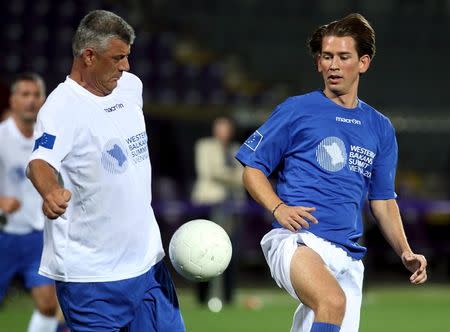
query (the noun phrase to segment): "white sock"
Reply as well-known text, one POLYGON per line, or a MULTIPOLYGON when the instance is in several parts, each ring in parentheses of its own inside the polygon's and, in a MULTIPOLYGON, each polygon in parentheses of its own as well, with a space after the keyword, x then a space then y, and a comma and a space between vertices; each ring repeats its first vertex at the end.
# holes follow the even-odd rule
POLYGON ((51 332, 56 331, 58 323, 58 320, 54 317, 50 317, 42 315, 38 310, 34 310, 28 328, 28 332, 51 332))

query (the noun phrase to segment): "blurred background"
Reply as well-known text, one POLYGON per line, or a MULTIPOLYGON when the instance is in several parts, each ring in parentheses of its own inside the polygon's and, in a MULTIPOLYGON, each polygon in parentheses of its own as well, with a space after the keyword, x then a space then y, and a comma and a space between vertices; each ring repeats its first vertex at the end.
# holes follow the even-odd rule
MULTIPOLYGON (((363 307, 362 331, 377 331, 381 319, 405 304, 420 308, 432 308, 428 316, 441 318, 450 311, 450 100, 449 96, 450 0, 323 0, 311 1, 289 0, 148 0, 111 1, 103 0, 16 0, 0 4, 1 39, 3 43, 3 59, 0 63, 0 112, 7 114, 9 85, 15 74, 24 71, 34 71, 44 76, 49 93, 69 74, 72 62, 71 41, 74 30, 82 17, 91 9, 108 9, 123 17, 135 28, 137 37, 130 57, 131 71, 140 77, 144 85, 144 106, 153 171, 153 202, 166 248, 174 230, 186 221, 201 216, 199 209, 190 199, 196 176, 194 156, 195 141, 211 134, 211 123, 216 117, 226 115, 236 123, 236 141, 243 142, 269 115, 273 108, 287 97, 322 88, 322 83, 306 47, 307 38, 319 26, 353 12, 360 12, 370 21, 377 34, 377 54, 360 84, 359 97, 391 118, 396 129, 400 152, 397 179, 398 202, 402 210, 407 235, 413 248, 427 256, 430 266, 430 283, 409 298, 408 275, 367 212, 364 242, 369 251, 365 261, 367 301, 363 307), (379 316, 370 316, 368 308, 381 298, 379 316), (395 297, 395 289, 403 294, 395 297)), ((224 313, 252 315, 260 310, 254 321, 264 322, 262 312, 266 306, 273 313, 280 297, 283 331, 288 329, 295 304, 276 290, 259 247, 259 239, 270 229, 271 217, 247 197, 234 208, 240 222, 239 251, 235 256, 238 295, 234 306, 224 308, 224 313)), ((19 289, 15 289, 7 302, 0 308, 0 331, 22 331, 16 324, 24 311, 24 327, 31 308, 19 289)), ((191 284, 176 276, 176 281, 186 305, 185 318, 190 331, 201 331, 212 316, 195 302, 191 284)), ((266 329, 229 325, 231 320, 222 318, 223 331, 277 331, 265 325, 266 329)), ((412 323, 408 331, 419 331, 420 324, 412 323)), ((213 324, 220 322, 220 316, 214 316, 213 324)), ((434 331, 428 327, 420 331, 434 331)))

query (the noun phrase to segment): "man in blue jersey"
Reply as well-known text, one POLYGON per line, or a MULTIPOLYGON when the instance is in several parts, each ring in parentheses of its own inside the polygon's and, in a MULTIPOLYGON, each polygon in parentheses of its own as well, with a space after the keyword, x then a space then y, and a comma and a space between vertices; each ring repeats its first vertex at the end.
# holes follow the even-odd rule
POLYGON ((359 99, 357 95, 359 79, 368 69, 375 54, 375 33, 365 18, 358 14, 353 14, 320 27, 313 34, 309 42, 309 47, 324 81, 324 89, 289 98, 277 107, 269 118, 240 148, 236 156, 245 166, 243 181, 253 198, 272 213, 275 219, 273 228, 260 242, 273 277, 279 286, 287 290, 300 304, 295 314, 291 332, 353 332, 358 330, 362 292, 363 266, 361 260, 367 250, 357 243, 362 234, 361 209, 367 196, 373 214, 386 238, 411 274, 410 281, 414 284, 422 284, 427 280, 425 256, 414 254, 406 238, 395 197, 394 184, 397 160, 397 146, 394 129, 387 118, 359 99), (267 178, 272 172, 278 178, 275 192, 267 178))

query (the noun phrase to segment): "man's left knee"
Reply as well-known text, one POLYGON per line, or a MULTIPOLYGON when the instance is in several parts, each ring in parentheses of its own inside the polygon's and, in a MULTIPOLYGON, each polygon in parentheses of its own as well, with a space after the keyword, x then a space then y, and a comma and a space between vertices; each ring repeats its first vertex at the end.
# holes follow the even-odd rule
POLYGON ((45 302, 38 305, 37 308, 42 315, 50 317, 54 317, 56 314, 56 308, 57 310, 56 302, 54 303, 45 302))
POLYGON ((58 302, 57 304, 56 294, 53 286, 42 286, 41 287, 33 288, 32 293, 36 305, 36 309, 44 316, 52 317, 56 315, 57 308, 58 302))

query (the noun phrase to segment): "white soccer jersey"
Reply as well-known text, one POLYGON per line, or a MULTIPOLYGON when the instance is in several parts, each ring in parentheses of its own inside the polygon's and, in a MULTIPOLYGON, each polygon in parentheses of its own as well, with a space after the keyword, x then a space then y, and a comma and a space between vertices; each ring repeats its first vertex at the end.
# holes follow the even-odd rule
POLYGON ((147 146, 147 138, 142 106, 142 83, 135 75, 124 72, 116 87, 110 95, 103 97, 94 95, 68 77, 65 82, 60 84, 50 95, 39 113, 35 133, 36 142, 30 160, 43 159, 59 172, 65 187, 73 193, 65 214, 58 219, 45 221, 43 254, 39 273, 56 280, 77 282, 112 281, 135 277, 146 272, 164 256, 160 233, 151 205, 151 168, 147 146))
POLYGON ((6 215, 6 224, 3 229, 4 232, 16 234, 25 234, 37 230, 42 230, 44 225, 44 217, 41 209, 42 203, 42 199, 29 180, 25 177, 25 171, 26 165, 34 144, 34 139, 25 137, 18 129, 14 120, 12 116, 0 124, 0 196, 15 197, 21 204, 20 208, 13 213, 6 215))

